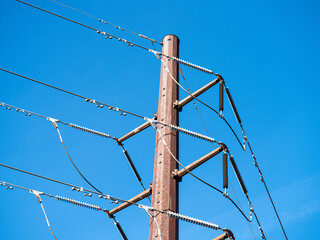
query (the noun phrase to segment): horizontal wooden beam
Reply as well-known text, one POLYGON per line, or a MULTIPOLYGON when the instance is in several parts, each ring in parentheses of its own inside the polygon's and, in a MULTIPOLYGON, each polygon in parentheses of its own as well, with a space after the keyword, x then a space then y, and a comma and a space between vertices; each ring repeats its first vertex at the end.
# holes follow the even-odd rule
POLYGON ((123 203, 117 207, 107 212, 109 216, 111 216, 120 211, 132 205, 132 203, 135 203, 151 195, 152 193, 152 188, 150 187, 139 194, 132 198, 126 202, 123 203))
POLYGON ((228 234, 226 233, 223 234, 213 239, 214 240, 223 240, 228 238, 228 234))
POLYGON ((199 89, 193 93, 192 92, 192 96, 190 95, 185 98, 177 103, 175 106, 176 108, 180 109, 194 99, 194 97, 197 97, 212 87, 218 83, 219 83, 220 79, 218 78, 215 79, 206 85, 199 89))
POLYGON ((173 177, 178 179, 181 178, 193 170, 209 160, 210 159, 218 154, 223 151, 223 147, 221 145, 220 147, 207 154, 194 162, 190 164, 184 168, 178 171, 173 171, 173 177))
POLYGON ((128 133, 122 137, 118 139, 119 144, 120 143, 135 135, 140 132, 146 129, 151 126, 150 122, 146 122, 144 123, 138 127, 128 133))

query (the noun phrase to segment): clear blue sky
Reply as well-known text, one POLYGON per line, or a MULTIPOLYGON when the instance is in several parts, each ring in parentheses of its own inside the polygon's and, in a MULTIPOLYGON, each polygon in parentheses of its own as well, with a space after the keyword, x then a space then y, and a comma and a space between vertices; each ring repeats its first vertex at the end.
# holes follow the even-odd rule
MULTIPOLYGON (((176 34, 180 39, 180 58, 211 69, 223 76, 232 93, 248 134, 290 240, 312 237, 320 223, 320 171, 317 156, 319 125, 319 102, 320 32, 319 1, 160 1, 65 1, 64 3, 136 32, 161 40, 166 34, 176 34)), ((114 40, 107 40, 92 31, 31 8, 12 0, 4 0, 0 2, 1 46, 0 67, 19 73, 151 118, 157 109, 160 63, 153 55, 135 47, 131 48, 114 40)), ((61 146, 57 133, 49 122, 37 117, 25 117, 21 114, 0 108, 1 163, 9 165, 84 187, 89 188, 73 168, 61 146)), ((141 119, 129 116, 123 117, 105 109, 98 109, 82 100, 1 72, 0 101, 45 115, 105 132, 119 137, 142 123, 141 119)), ((84 174, 104 193, 127 199, 139 193, 141 189, 120 149, 114 142, 78 131, 60 124, 60 129, 69 152, 84 174)), ((232 230, 238 239, 254 239, 245 220, 227 200, 190 176, 186 176, 180 185, 180 213, 209 221, 232 230)), ((237 162, 266 235, 267 239, 285 239, 249 153, 242 151, 226 126, 214 113, 198 105, 212 136, 228 144, 237 162)), ((0 239, 52 239, 40 207, 33 195, 21 190, 8 191, 0 187, 0 239)), ((103 212, 95 212, 43 197, 45 207, 53 229, 59 239, 121 239, 112 222, 103 212)), ((0 180, 20 185, 55 195, 61 195, 95 204, 108 209, 116 206, 95 197, 88 198, 65 187, 0 167, 0 180)), ((147 186, 152 180, 155 134, 151 128, 124 143, 147 186)), ((151 48, 149 42, 57 5, 47 0, 40 1, 30 0, 31 3, 151 48)), ((116 215, 130 239, 147 239, 149 218, 144 211, 133 206, 116 215)), ((180 134, 180 161, 186 165, 214 149, 211 144, 180 134)), ((215 186, 222 188, 222 170, 219 158, 214 158, 193 172, 215 186)), ((222 233, 180 222, 180 239, 211 239, 222 233)), ((205 130, 192 104, 189 104, 180 115, 180 126, 206 134, 205 130)), ((181 66, 190 87, 193 91, 212 80, 212 76, 181 66)), ((218 109, 218 88, 214 87, 200 98, 218 109)), ((248 214, 248 206, 234 175, 230 170, 230 178, 243 208, 248 214)), ((241 133, 230 108, 227 104, 225 114, 239 135, 241 133)), ((253 222, 252 227, 256 239, 260 239, 257 225, 253 222)), ((229 189, 230 196, 234 198, 234 193, 229 189)), ((182 91, 180 97, 186 97, 182 91)))

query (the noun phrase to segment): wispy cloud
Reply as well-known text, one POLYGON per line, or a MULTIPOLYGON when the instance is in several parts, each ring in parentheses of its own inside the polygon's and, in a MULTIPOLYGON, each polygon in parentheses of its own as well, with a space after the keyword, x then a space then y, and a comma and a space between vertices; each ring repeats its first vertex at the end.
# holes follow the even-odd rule
MULTIPOLYGON (((273 198, 275 203, 282 222, 285 227, 290 227, 297 226, 301 223, 311 219, 320 213, 320 173, 310 177, 302 179, 297 180, 285 186, 275 190, 271 192, 273 198)), ((256 208, 259 209, 259 215, 263 216, 262 223, 264 230, 270 232, 276 229, 279 229, 279 224, 274 213, 270 201, 265 197, 260 197, 255 201, 256 208)))

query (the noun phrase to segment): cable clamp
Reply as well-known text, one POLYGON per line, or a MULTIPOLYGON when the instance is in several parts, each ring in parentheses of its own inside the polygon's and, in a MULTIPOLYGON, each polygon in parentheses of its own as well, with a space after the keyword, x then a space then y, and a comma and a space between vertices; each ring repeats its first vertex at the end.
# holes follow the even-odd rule
POLYGON ((154 211, 154 208, 152 207, 147 206, 139 204, 138 207, 145 210, 148 215, 150 218, 154 218, 154 214, 153 216, 152 211, 154 211))
POLYGON ((153 54, 157 57, 156 58, 160 60, 161 59, 161 55, 160 57, 161 53, 160 52, 150 49, 148 50, 153 53, 155 53, 153 54))
POLYGON ((138 207, 147 211, 147 210, 150 211, 154 211, 155 209, 153 207, 147 206, 140 204, 138 204, 138 207))
POLYGON ((145 120, 150 123, 153 128, 156 129, 157 129, 156 123, 158 122, 156 120, 145 117, 144 120, 145 120))
POLYGON ((226 187, 224 193, 223 191, 223 196, 227 198, 229 198, 229 194, 227 193, 227 189, 226 187))
POLYGON ((57 121, 58 123, 59 121, 60 120, 49 117, 47 117, 46 119, 51 122, 52 122, 53 125, 55 129, 58 129, 57 121))
POLYGON ((34 190, 30 190, 30 193, 36 196, 36 198, 39 204, 43 203, 42 202, 42 200, 40 196, 41 195, 43 195, 45 193, 34 190))

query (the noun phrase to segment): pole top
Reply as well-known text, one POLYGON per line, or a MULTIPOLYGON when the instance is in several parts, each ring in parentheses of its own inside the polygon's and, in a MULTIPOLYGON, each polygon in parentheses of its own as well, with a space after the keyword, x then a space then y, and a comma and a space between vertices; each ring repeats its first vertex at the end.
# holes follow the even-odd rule
POLYGON ((162 40, 162 44, 166 37, 167 38, 171 36, 175 37, 176 39, 177 37, 178 43, 179 45, 180 41, 179 37, 178 37, 174 34, 169 34, 165 36, 164 36, 162 40))

